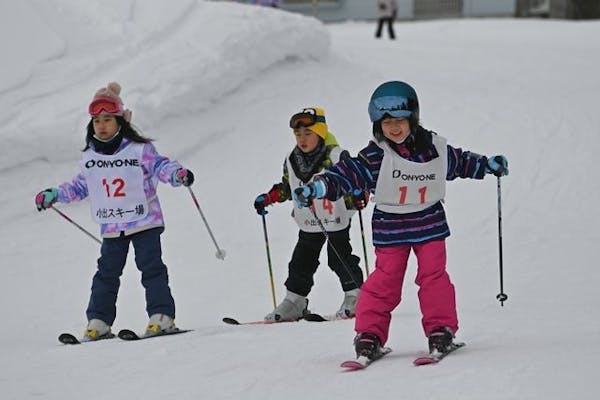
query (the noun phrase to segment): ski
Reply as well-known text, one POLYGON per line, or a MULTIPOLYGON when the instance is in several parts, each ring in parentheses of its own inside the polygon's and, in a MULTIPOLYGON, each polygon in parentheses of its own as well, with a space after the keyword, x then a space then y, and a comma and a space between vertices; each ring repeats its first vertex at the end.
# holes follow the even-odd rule
POLYGON ((99 338, 95 340, 89 340, 79 339, 70 333, 63 333, 59 335, 58 339, 60 343, 67 345, 73 345, 99 341, 102 340, 115 338, 115 336, 112 332, 99 338))
POLYGON ((169 332, 160 332, 156 334, 146 335, 140 336, 132 330, 125 329, 119 330, 118 337, 121 339, 127 341, 134 341, 147 339, 172 335, 184 333, 192 331, 193 330, 179 329, 169 332))
POLYGON ((341 363, 340 367, 344 368, 348 371, 352 371, 361 370, 367 368, 371 364, 376 361, 382 358, 386 355, 390 353, 392 349, 388 347, 383 347, 380 351, 375 357, 371 359, 364 356, 360 356, 355 360, 348 360, 341 363))
POLYGON ((458 342, 456 343, 452 343, 449 350, 445 352, 437 352, 431 353, 426 356, 419 357, 414 360, 413 363, 416 366, 420 366, 434 364, 438 363, 448 355, 457 350, 465 346, 467 344, 463 342, 458 342))
POLYGON ((323 315, 315 313, 309 313, 304 315, 304 319, 307 321, 312 322, 320 322, 335 321, 352 319, 355 317, 342 317, 337 314, 327 315, 323 315))
POLYGON ((283 323, 294 322, 299 322, 297 321, 280 321, 278 322, 266 320, 261 320, 253 321, 241 322, 233 318, 227 317, 225 317, 221 320, 225 323, 231 325, 267 325, 283 323))

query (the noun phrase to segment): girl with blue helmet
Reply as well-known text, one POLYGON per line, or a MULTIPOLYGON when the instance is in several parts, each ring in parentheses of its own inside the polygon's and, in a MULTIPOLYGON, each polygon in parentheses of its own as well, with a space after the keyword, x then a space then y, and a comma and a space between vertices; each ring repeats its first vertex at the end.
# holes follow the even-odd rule
POLYGON ((374 193, 375 204, 372 219, 373 242, 376 255, 376 269, 363 284, 356 309, 355 330, 357 334, 354 342, 357 355, 376 359, 381 347, 387 342, 392 311, 400 304, 403 282, 411 249, 416 254, 418 267, 416 279, 424 333, 428 337, 430 350, 444 352, 448 350, 458 329, 455 295, 455 289, 446 270, 446 252, 445 239, 450 233, 442 203, 445 195, 445 183, 456 178, 483 179, 486 174, 508 175, 507 161, 504 156, 488 157, 450 146, 443 137, 422 127, 419 121, 419 101, 415 90, 406 82, 390 81, 379 86, 371 97, 368 110, 373 127, 373 138, 357 157, 344 159, 296 191, 298 205, 307 206, 313 198, 337 199, 358 189, 374 193))

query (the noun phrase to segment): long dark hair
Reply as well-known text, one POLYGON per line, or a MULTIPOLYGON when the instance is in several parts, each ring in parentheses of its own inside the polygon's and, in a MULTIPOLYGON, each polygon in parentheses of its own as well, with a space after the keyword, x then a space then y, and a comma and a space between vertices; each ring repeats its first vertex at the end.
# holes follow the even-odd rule
MULTIPOLYGON (((129 121, 125 120, 122 116, 115 116, 117 123, 120 127, 119 131, 123 138, 127 138, 129 140, 133 142, 140 143, 148 143, 154 140, 153 139, 145 137, 138 133, 136 129, 131 125, 129 121)), ((90 148, 90 143, 93 139, 95 132, 93 126, 93 117, 87 125, 86 144, 83 150, 84 152, 90 148)))

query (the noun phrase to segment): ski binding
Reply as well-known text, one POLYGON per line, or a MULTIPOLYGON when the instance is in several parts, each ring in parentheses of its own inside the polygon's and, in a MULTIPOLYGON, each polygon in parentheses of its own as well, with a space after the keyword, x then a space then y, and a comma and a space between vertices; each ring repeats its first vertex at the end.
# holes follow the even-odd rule
POLYGON ((344 368, 348 371, 352 371, 361 370, 367 368, 371 364, 376 361, 388 354, 393 350, 388 347, 383 347, 380 351, 375 357, 371 359, 364 356, 360 356, 355 360, 348 360, 341 363, 340 367, 344 368))
POLYGON ((445 357, 455 351, 465 346, 467 344, 463 342, 451 343, 449 350, 445 352, 434 352, 424 356, 416 358, 413 362, 414 366, 419 366, 439 363, 445 357))

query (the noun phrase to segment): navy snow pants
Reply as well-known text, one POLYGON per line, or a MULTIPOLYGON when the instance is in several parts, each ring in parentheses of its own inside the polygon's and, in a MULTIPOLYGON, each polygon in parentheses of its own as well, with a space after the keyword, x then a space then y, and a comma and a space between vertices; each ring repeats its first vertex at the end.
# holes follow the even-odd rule
POLYGON ((167 268, 161 259, 162 254, 160 236, 165 228, 161 227, 147 230, 126 236, 122 233, 118 238, 104 238, 101 247, 101 255, 98 261, 97 270, 93 278, 90 299, 86 313, 88 320, 99 319, 111 326, 116 318, 116 302, 122 273, 125 265, 130 243, 132 243, 135 251, 135 262, 142 275, 141 281, 145 291, 147 316, 159 313, 175 318, 175 304, 168 283, 168 275, 167 268))

